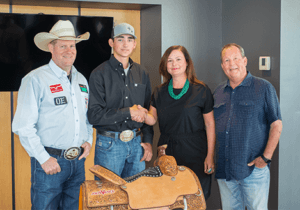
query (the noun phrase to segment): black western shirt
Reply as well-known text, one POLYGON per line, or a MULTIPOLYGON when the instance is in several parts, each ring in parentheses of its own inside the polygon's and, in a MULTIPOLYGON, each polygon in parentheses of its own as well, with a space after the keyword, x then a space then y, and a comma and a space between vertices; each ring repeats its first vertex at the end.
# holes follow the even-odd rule
POLYGON ((141 129, 143 134, 143 142, 152 144, 153 134, 153 127, 145 124, 136 122, 131 119, 129 108, 135 104, 140 105, 148 109, 150 104, 151 96, 151 86, 148 74, 142 66, 134 62, 129 58, 130 67, 126 77, 122 63, 120 62, 112 55, 110 59, 101 64, 92 71, 89 81, 90 91, 90 99, 88 109, 88 121, 99 131, 108 131, 121 132, 125 130, 141 129))

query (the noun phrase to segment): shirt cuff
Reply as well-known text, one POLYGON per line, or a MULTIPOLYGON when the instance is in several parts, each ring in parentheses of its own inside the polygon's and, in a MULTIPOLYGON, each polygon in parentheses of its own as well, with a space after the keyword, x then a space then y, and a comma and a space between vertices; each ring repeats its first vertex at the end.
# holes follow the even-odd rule
POLYGON ((91 147, 93 144, 93 137, 91 138, 86 142, 90 143, 91 147))
POLYGON ((127 108, 123 108, 122 111, 123 120, 126 120, 131 119, 130 108, 131 107, 125 107, 127 108))
POLYGON ((153 142, 153 136, 151 135, 147 135, 143 134, 143 138, 142 142, 145 143, 150 143, 152 146, 153 142))
POLYGON ((44 163, 51 157, 45 149, 43 152, 38 155, 35 156, 35 157, 40 164, 41 165, 44 163))

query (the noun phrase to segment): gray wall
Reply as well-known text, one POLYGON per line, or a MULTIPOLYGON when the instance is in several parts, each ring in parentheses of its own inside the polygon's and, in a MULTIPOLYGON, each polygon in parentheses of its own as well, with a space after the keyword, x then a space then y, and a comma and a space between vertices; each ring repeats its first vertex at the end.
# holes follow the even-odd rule
MULTIPOLYGON (((158 73, 158 67, 160 62, 161 56, 161 5, 155 6, 145 9, 141 10, 141 63, 149 72, 152 90, 157 86, 161 84, 161 77, 158 73)), ((153 157, 151 161, 146 163, 146 167, 151 167, 157 157, 156 153, 157 149, 157 144, 160 134, 158 123, 154 127, 154 138, 153 136, 154 142, 152 148, 154 152, 153 157)))
POLYGON ((280 50, 281 57, 280 70, 281 68, 280 77, 280 88, 281 108, 283 120, 283 130, 280 141, 279 148, 280 159, 279 162, 279 209, 289 210, 299 209, 300 203, 299 194, 300 196, 300 184, 299 180, 300 172, 299 166, 300 158, 300 154, 299 150, 300 146, 300 105, 299 107, 300 100, 299 83, 300 73, 299 69, 300 65, 299 55, 300 37, 300 16, 299 12, 300 8, 300 0, 281 0, 281 52, 280 50))
POLYGON ((212 90, 222 81, 222 77, 219 76, 220 64, 216 54, 218 54, 222 44, 221 35, 221 0, 171 0, 78 0, 76 1, 95 2, 118 3, 141 4, 161 5, 161 54, 163 54, 167 48, 173 45, 181 45, 185 46, 191 55, 196 67, 198 79, 203 80, 212 90))
MULTIPOLYGON (((234 42, 240 45, 244 48, 246 56, 248 60, 247 70, 251 72, 252 75, 264 78, 272 83, 276 90, 279 96, 280 54, 280 0, 222 0, 222 43, 223 45, 234 42), (271 71, 267 72, 258 70, 258 61, 259 56, 265 56, 263 55, 271 56, 272 62, 271 71)), ((272 159, 271 170, 271 182, 269 200, 269 209, 278 209, 278 149, 277 149, 272 159)))

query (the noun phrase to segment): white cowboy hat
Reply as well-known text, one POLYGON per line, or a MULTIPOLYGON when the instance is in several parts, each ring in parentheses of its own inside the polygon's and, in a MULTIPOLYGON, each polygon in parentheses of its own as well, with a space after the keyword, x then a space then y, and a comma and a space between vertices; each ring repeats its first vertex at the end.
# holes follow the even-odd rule
POLYGON ((38 48, 44 51, 49 52, 48 45, 50 42, 57 39, 62 40, 75 40, 76 42, 77 43, 83 40, 88 40, 90 35, 89 31, 77 37, 75 35, 75 31, 72 23, 68 20, 64 21, 65 20, 59 20, 52 28, 49 32, 50 33, 45 32, 41 32, 37 34, 34 38, 34 42, 38 48))

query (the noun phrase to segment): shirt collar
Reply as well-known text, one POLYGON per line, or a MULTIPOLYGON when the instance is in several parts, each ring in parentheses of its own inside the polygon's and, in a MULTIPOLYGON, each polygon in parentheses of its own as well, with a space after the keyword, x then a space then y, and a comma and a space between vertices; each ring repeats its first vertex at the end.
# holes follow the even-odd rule
MULTIPOLYGON (((51 69, 57 76, 57 77, 61 78, 59 77, 65 77, 63 76, 67 77, 67 72, 63 70, 58 66, 55 63, 52 59, 51 59, 49 63, 49 65, 51 69)), ((77 71, 76 69, 73 65, 71 71, 73 76, 75 73, 76 75, 77 71)))
MULTIPOLYGON (((120 66, 124 68, 122 65, 122 63, 117 60, 114 56, 113 54, 112 54, 109 61, 113 68, 113 69, 117 70, 120 66)), ((129 56, 129 60, 130 68, 132 67, 134 62, 133 61, 129 56)))
MULTIPOLYGON (((240 85, 238 86, 249 86, 251 85, 252 77, 253 77, 251 73, 248 71, 247 70, 247 75, 240 85)), ((222 89, 225 89, 227 87, 231 87, 230 84, 230 82, 228 78, 227 83, 226 81, 222 87, 222 89)))

